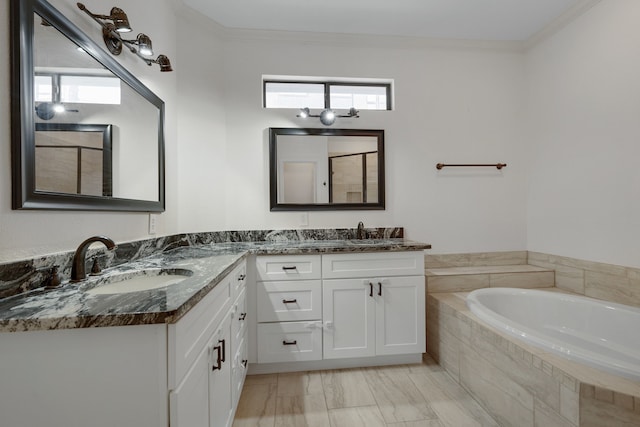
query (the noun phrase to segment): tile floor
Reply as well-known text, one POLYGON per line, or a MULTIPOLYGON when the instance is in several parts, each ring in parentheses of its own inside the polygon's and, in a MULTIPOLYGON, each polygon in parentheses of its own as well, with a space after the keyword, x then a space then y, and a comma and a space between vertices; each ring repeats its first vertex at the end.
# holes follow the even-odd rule
POLYGON ((496 422, 439 366, 427 356, 422 364, 381 367, 247 376, 233 427, 438 427, 497 426, 496 422))

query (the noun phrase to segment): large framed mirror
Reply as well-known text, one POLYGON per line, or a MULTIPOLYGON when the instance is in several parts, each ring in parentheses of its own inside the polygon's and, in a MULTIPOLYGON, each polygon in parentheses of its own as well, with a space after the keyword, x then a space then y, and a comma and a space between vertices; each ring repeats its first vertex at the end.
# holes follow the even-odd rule
POLYGON ((165 210, 164 155, 164 102, 46 0, 11 0, 12 152, 12 208, 18 209, 105 210, 159 212, 165 210))
POLYGON ((384 130, 297 128, 269 128, 270 184, 270 211, 355 210, 385 210, 384 130))

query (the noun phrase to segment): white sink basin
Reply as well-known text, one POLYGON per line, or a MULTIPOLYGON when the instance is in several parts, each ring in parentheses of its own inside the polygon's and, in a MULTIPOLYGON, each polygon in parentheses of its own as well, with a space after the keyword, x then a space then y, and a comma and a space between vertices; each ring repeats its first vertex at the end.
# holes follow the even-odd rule
POLYGON ((143 272, 138 275, 132 276, 123 274, 123 275, 113 277, 109 282, 97 286, 86 291, 89 295, 102 295, 127 293, 144 291, 162 288, 176 285, 192 275, 192 272, 188 270, 159 270, 151 272, 143 272))

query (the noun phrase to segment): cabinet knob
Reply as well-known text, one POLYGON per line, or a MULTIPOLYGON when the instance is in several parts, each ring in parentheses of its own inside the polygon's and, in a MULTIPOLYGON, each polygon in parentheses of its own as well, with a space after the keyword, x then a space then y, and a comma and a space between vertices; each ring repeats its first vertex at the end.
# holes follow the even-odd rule
POLYGON ((245 367, 246 369, 248 361, 247 359, 243 359, 241 363, 242 363, 243 367, 245 367))
POLYGON ((243 313, 241 313, 239 317, 240 322, 241 321, 244 321, 246 318, 247 313, 245 312, 243 313))
POLYGON ((245 274, 240 274, 242 275, 238 276, 238 281, 242 281, 245 280, 246 276, 245 274))

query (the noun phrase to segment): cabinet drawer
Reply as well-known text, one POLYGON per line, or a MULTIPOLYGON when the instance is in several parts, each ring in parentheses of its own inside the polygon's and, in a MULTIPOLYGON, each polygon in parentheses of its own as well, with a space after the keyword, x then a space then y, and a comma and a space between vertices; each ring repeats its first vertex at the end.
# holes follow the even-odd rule
POLYGON ((228 275, 194 307, 176 323, 168 325, 168 337, 169 389, 173 388, 179 383, 204 347, 211 334, 216 330, 231 306, 231 282, 228 275))
POLYGON ((258 363, 287 362, 317 360, 322 360, 322 324, 319 320, 318 322, 295 322, 260 324, 258 326, 258 363))
POLYGON ((247 321, 246 298, 246 291, 243 290, 231 311, 231 341, 232 345, 230 354, 235 355, 239 344, 240 344, 246 334, 248 319, 247 321))
POLYGON ((317 320, 321 319, 322 313, 321 298, 322 300, 321 280, 308 280, 306 281, 264 282, 257 282, 257 322, 264 322, 293 321, 306 320, 317 320))
POLYGON ((412 251, 414 252, 383 252, 367 253, 345 254, 332 254, 322 255, 322 277, 326 279, 329 278, 351 278, 385 276, 399 276, 424 275, 424 256, 423 252, 412 251))
POLYGON ((244 262, 234 269, 230 275, 231 279, 232 293, 232 297, 233 299, 237 298, 246 287, 246 262, 244 262))
POLYGON ((304 255, 288 256, 258 256, 256 259, 257 281, 286 280, 295 280, 320 279, 321 275, 321 255, 304 255))

